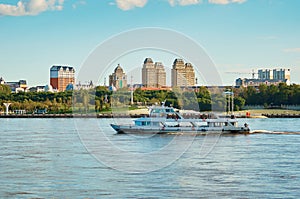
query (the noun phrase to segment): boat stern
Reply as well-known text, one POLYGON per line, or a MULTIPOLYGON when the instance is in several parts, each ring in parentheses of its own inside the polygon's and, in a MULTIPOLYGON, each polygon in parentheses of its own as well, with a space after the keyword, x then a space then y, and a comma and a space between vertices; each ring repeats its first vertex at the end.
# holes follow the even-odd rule
POLYGON ((223 133, 224 131, 227 132, 241 134, 246 134, 250 133, 250 129, 248 125, 249 124, 243 124, 245 125, 241 127, 240 125, 239 127, 233 126, 227 126, 223 128, 223 133))

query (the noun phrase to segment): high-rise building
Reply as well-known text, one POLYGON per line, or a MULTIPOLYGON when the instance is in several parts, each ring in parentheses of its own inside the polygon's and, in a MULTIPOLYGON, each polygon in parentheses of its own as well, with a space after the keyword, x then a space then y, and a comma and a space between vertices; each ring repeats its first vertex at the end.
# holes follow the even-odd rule
POLYGON ((73 67, 67 66, 52 66, 50 70, 50 84, 53 88, 60 92, 65 91, 67 86, 71 83, 74 84, 75 82, 75 70, 73 67))
POLYGON ((290 69, 272 69, 274 70, 268 69, 262 69, 258 70, 258 79, 265 80, 286 80, 290 81, 290 69))
POLYGON ((150 58, 146 58, 143 65, 142 72, 142 84, 146 87, 155 87, 156 85, 157 80, 155 67, 152 59, 150 58))
POLYGON ((194 86, 195 84, 195 74, 194 69, 191 63, 186 63, 185 66, 185 75, 186 81, 188 86, 194 86))
POLYGON ((258 79, 254 79, 240 78, 236 79, 236 86, 240 86, 244 87, 251 86, 259 86, 260 84, 271 85, 277 85, 280 83, 285 83, 288 85, 290 85, 290 69, 259 69, 257 75, 258 73, 258 79))
POLYGON ((181 59, 175 59, 173 63, 173 67, 171 71, 171 86, 173 87, 178 86, 185 85, 185 68, 184 61, 181 59))
POLYGON ((258 79, 264 80, 268 80, 273 79, 273 71, 269 69, 262 69, 258 70, 258 79))
POLYGON ((162 63, 163 62, 157 62, 153 65, 155 65, 156 73, 157 83, 156 87, 159 88, 166 86, 166 72, 164 67, 162 63))
POLYGON ((112 86, 116 88, 116 89, 125 88, 127 87, 127 77, 122 68, 119 63, 118 66, 115 68, 114 73, 112 73, 109 77, 109 86, 112 86))
POLYGON ((195 84, 195 74, 194 69, 191 63, 183 63, 185 62, 181 59, 175 59, 173 63, 171 85, 173 87, 194 86, 195 84))
POLYGON ((153 87, 160 88, 166 86, 166 74, 165 69, 162 63, 160 62, 156 62, 155 64, 151 58, 146 58, 143 65, 142 72, 142 84, 146 87, 153 87))
POLYGON ((274 69, 273 72, 273 79, 278 80, 286 80, 290 81, 290 69, 274 69))

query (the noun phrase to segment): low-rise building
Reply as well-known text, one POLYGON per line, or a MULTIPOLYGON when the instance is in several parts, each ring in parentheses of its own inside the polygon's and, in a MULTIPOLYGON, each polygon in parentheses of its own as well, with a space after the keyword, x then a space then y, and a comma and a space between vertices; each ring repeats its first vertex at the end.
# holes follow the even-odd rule
POLYGON ((17 82, 5 82, 4 84, 9 86, 11 88, 11 92, 15 93, 22 92, 27 92, 28 88, 27 85, 27 81, 25 80, 20 80, 17 82))
POLYGON ((90 81, 85 83, 77 82, 79 83, 75 85, 75 90, 84 90, 93 89, 95 87, 92 81, 90 81))
POLYGON ((45 86, 35 86, 37 87, 33 87, 29 88, 29 92, 45 92, 45 86))
POLYGON ((269 85, 267 86, 274 85, 279 85, 281 83, 287 83, 285 84, 290 85, 290 82, 287 80, 275 80, 273 79, 269 80, 253 79, 242 78, 238 78, 237 80, 236 78, 236 86, 241 87, 246 87, 251 86, 256 87, 262 84, 269 85))
POLYGON ((0 83, 1 85, 5 84, 5 82, 3 78, 1 76, 0 79, 0 83))
POLYGON ((52 86, 51 85, 48 85, 44 86, 38 86, 32 87, 27 90, 30 92, 57 92, 57 90, 53 90, 52 86))

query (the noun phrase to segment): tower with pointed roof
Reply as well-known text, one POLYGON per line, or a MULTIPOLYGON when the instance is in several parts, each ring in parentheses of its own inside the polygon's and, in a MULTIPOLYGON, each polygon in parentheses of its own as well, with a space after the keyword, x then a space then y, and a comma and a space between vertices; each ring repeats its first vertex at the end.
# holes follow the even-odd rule
POLYGON ((112 86, 116 88, 117 89, 123 88, 127 88, 127 77, 124 71, 123 72, 123 68, 119 65, 121 64, 118 64, 114 71, 114 73, 112 73, 109 77, 109 86, 112 86))

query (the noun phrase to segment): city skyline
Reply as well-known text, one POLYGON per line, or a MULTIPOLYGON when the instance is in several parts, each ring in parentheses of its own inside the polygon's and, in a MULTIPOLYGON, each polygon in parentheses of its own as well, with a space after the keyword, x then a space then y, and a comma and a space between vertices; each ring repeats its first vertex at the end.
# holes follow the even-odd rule
MULTIPOLYGON (((201 78, 201 74, 196 74, 193 64, 187 62, 183 59, 179 58, 173 58, 172 65, 168 64, 166 65, 160 61, 154 63, 151 57, 146 57, 139 67, 127 67, 122 64, 117 64, 114 69, 106 71, 107 76, 104 76, 103 82, 98 82, 95 86, 113 86, 117 88, 121 88, 136 84, 142 85, 145 87, 154 87, 161 88, 159 87, 188 86, 212 86, 205 83, 201 78), (156 67, 158 67, 159 74, 154 74, 155 76, 160 74, 157 79, 151 75, 151 82, 156 81, 163 82, 165 83, 156 83, 149 85, 143 81, 144 69, 148 62, 153 65, 153 69, 157 70, 156 67), (130 80, 126 79, 129 74, 130 80), (121 67, 124 66, 125 70, 121 67)), ((84 80, 84 81, 76 79, 76 75, 75 71, 77 71, 75 67, 67 65, 63 66, 52 65, 48 71, 50 70, 50 83, 46 84, 28 85, 26 82, 26 88, 42 87, 51 85, 56 90, 63 91, 68 84, 71 84, 77 87, 82 87, 82 85, 88 87, 94 85, 92 80, 84 80), (67 77, 66 82, 61 82, 62 85, 58 87, 58 80, 53 80, 60 74, 61 77, 67 77), (72 75, 65 73, 64 70, 70 68, 72 71, 72 75)), ((234 79, 235 83, 231 85, 212 85, 215 86, 238 86, 241 84, 237 81, 245 80, 249 81, 256 80, 257 86, 261 83, 265 84, 264 80, 273 80, 273 72, 274 74, 274 81, 270 81, 270 86, 273 82, 277 84, 281 82, 276 80, 281 80, 289 85, 292 84, 290 80, 291 74, 290 69, 277 67, 273 68, 269 67, 270 68, 258 68, 257 71, 253 70, 249 73, 240 73, 238 78, 234 79), (249 76, 242 76, 246 74, 249 76), (249 77, 251 73, 252 78, 249 77), (287 73, 283 72, 287 71, 287 73)), ((13 82, 10 80, 8 81, 0 76, 1 84, 13 82)), ((14 85, 18 81, 27 81, 29 80, 20 79, 16 81, 13 81, 14 85)))
MULTIPOLYGON (((0 21, 1 25, 0 40, 1 44, 0 49, 0 75, 7 81, 15 81, 26 78, 29 86, 49 84, 49 67, 53 65, 67 65, 74 66, 78 72, 82 64, 91 52, 101 43, 112 36, 128 30, 146 27, 156 27, 170 29, 181 33, 191 38, 204 48, 215 64, 225 85, 233 85, 236 78, 242 76, 228 73, 226 72, 249 72, 253 69, 266 68, 290 68, 293 72, 291 76, 291 83, 300 83, 300 28, 298 24, 300 17, 297 9, 300 5, 300 1, 268 0, 242 0, 238 1, 226 0, 205 0, 201 1, 189 0, 161 0, 155 1, 147 0, 87 1, 79 0, 63 1, 29 0, 25 1, 15 0, 1 0, 0 5, 0 21)), ((157 54, 141 53, 143 57, 151 57, 162 62, 167 66, 172 60, 167 56, 157 54)), ((140 61, 128 58, 123 65, 131 64, 137 67, 140 61)), ((251 73, 242 77, 251 77, 251 73)), ((101 85, 103 80, 98 80, 101 85)), ((112 63, 112 68, 116 66, 112 63)))

